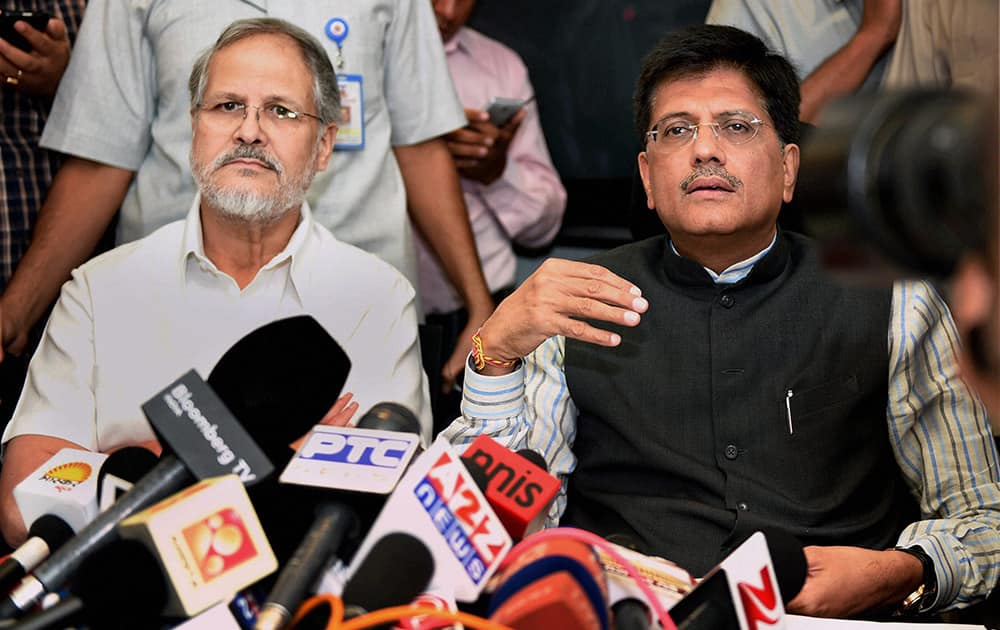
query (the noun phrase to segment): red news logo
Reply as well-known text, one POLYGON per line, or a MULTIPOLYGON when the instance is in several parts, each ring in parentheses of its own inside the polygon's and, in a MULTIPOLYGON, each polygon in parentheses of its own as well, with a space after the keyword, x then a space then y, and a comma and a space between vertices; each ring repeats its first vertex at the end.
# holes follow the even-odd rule
POLYGON ((470 543, 481 555, 484 563, 488 566, 498 559, 498 555, 508 542, 502 523, 490 511, 488 504, 481 504, 463 464, 444 452, 427 472, 425 479, 434 489, 440 499, 461 526, 470 543))
POLYGON ((780 620, 780 612, 777 608, 778 604, 777 590, 770 574, 769 566, 761 566, 760 575, 762 586, 757 587, 745 582, 738 583, 738 589, 745 613, 747 622, 748 630, 757 630, 761 627, 774 626, 780 620))
POLYGON ((525 465, 518 470, 502 462, 492 454, 479 447, 471 454, 467 450, 462 459, 470 460, 485 471, 490 489, 511 499, 520 507, 528 508, 535 504, 539 496, 543 491, 543 486, 538 482, 531 479, 533 471, 536 467, 525 460, 525 465))

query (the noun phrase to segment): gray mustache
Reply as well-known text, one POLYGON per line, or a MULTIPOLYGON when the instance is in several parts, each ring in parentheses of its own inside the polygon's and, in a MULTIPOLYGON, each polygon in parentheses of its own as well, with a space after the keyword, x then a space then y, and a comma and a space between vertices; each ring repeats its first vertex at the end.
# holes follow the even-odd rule
POLYGON ((253 159, 261 162, 270 169, 275 171, 279 174, 284 173, 280 163, 267 153, 257 148, 250 145, 239 145, 233 150, 216 158, 213 164, 213 171, 234 161, 242 159, 253 159))
POLYGON ((709 166, 701 166, 694 169, 680 184, 681 191, 686 191, 693 181, 700 177, 718 177, 723 179, 735 190, 742 186, 742 182, 739 178, 728 173, 725 168, 720 166, 711 165, 709 166))

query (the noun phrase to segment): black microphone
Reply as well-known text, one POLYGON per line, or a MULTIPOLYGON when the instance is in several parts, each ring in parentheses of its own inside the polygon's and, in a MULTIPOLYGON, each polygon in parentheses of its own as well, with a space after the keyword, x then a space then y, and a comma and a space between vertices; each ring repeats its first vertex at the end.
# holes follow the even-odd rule
POLYGON ((351 363, 343 349, 312 316, 302 315, 276 321, 249 333, 230 348, 219 360, 207 378, 207 382, 233 415, 246 425, 268 424, 285 426, 280 439, 257 442, 276 468, 283 468, 294 453, 289 445, 304 434, 321 419, 337 400, 350 373, 351 363))
MULTIPOLYGON (((28 539, 0 564, 0 592, 7 593, 23 578, 54 551, 70 540, 75 534, 74 526, 58 515, 49 513, 36 518, 28 532, 28 539)), ((152 452, 140 447, 125 447, 109 455, 102 464, 97 476, 96 491, 97 498, 95 503, 100 509, 103 504, 105 508, 117 498, 113 493, 102 502, 102 489, 106 483, 123 488, 126 483, 130 487, 131 483, 146 473, 155 465, 157 458, 152 452)), ((82 529, 82 523, 75 526, 82 529)))
POLYGON ((81 564, 73 590, 74 594, 65 598, 55 605, 26 617, 15 626, 19 630, 53 630, 73 625, 85 624, 95 630, 106 630, 129 627, 136 628, 155 627, 167 598, 167 587, 157 559, 139 542, 119 539, 90 556, 81 564))
POLYGON ((0 592, 5 593, 9 591, 32 569, 55 549, 60 547, 73 537, 74 532, 71 526, 58 516, 51 514, 46 514, 37 518, 29 528, 27 540, 10 554, 0 565, 0 592))
MULTIPOLYGON (((283 569, 264 606, 255 626, 259 630, 273 630, 284 626, 302 599, 308 587, 334 552, 341 547, 349 528, 359 523, 366 530, 385 502, 386 495, 360 490, 341 489, 332 485, 320 490, 299 488, 288 494, 289 484, 277 486, 282 497, 276 500, 274 496, 261 500, 263 493, 257 493, 266 532, 272 533, 268 525, 278 532, 278 547, 283 552, 289 540, 301 541, 290 560, 283 569), (295 521, 300 519, 288 519, 286 509, 275 510, 277 506, 310 504, 314 504, 321 500, 318 516, 303 540, 295 521)), ((414 440, 419 441, 420 425, 415 415, 403 406, 395 403, 382 402, 374 406, 358 422, 358 429, 376 429, 414 434, 414 440)), ((363 476, 370 468, 359 466, 356 474, 363 476)), ((357 437, 364 439, 363 431, 357 431, 357 437)), ((354 432, 350 427, 344 427, 348 434, 354 432)))
POLYGON ((547 462, 541 454, 534 450, 525 448, 516 451, 516 454, 527 460, 544 471, 548 472, 547 462))
POLYGON ((345 607, 345 618, 389 607, 408 604, 427 587, 434 573, 434 560, 428 547, 414 536, 400 532, 393 532, 382 537, 374 544, 345 585, 341 597, 345 607))
MULTIPOLYGON (((247 460, 259 447, 270 458, 286 456, 290 450, 287 446, 319 421, 339 395, 339 390, 321 390, 328 395, 314 394, 309 397, 302 387, 342 387, 350 364, 342 349, 311 316, 299 316, 266 324, 248 334, 227 351, 212 373, 225 407, 240 415, 240 423, 227 418, 231 431, 230 439, 244 446, 247 460), (259 365, 282 365, 282 370, 261 370, 259 365), (264 377, 277 372, 275 379, 264 377)), ((195 480, 188 466, 196 464, 219 467, 214 456, 198 462, 191 448, 216 444, 204 432, 223 421, 222 413, 206 422, 205 414, 196 406, 182 407, 181 403, 189 403, 200 379, 191 371, 143 407, 158 430, 166 428, 201 431, 193 444, 190 439, 162 457, 155 467, 113 505, 85 527, 70 541, 41 564, 0 603, 0 618, 18 616, 31 607, 45 592, 58 589, 73 575, 86 555, 116 539, 116 524, 141 509, 169 496, 195 480), (150 409, 154 402, 166 409, 167 423, 158 427, 150 409), (170 421, 170 410, 179 416, 184 409, 192 420, 202 423, 189 425, 170 421), (170 396, 183 386, 180 396, 170 396)), ((210 391, 199 391, 206 405, 212 403, 210 391)), ((231 449, 226 460, 244 463, 231 449)), ((254 460, 269 465, 261 456, 254 460)))
POLYGON ((334 502, 320 505, 317 509, 317 518, 290 560, 285 564, 256 621, 254 628, 258 630, 277 630, 284 627, 304 597, 309 586, 330 557, 340 545, 355 521, 355 516, 352 510, 344 504, 334 502))
POLYGON ((631 597, 620 600, 611 606, 612 618, 612 626, 614 630, 648 630, 652 622, 651 612, 645 602, 631 597))
POLYGON ((101 468, 98 476, 97 491, 98 508, 102 511, 108 508, 133 486, 135 482, 153 469, 158 461, 158 457, 151 451, 145 448, 136 446, 128 446, 115 451, 108 456, 101 468))
POLYGON ((743 626, 741 618, 749 625, 775 625, 784 614, 783 604, 796 597, 805 580, 807 567, 802 544, 788 533, 777 529, 769 529, 749 536, 717 566, 711 570, 695 588, 670 609, 670 614, 679 630, 720 630, 743 626))

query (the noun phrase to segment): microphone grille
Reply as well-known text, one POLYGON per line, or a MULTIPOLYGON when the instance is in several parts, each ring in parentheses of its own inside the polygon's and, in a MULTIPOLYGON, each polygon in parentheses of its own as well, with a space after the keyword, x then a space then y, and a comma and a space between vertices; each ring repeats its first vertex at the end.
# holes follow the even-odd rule
POLYGON ((544 471, 548 472, 547 462, 541 454, 531 449, 521 449, 515 452, 516 454, 527 460, 544 471))
POLYGON ((109 475, 128 481, 134 482, 138 480, 154 468, 158 461, 158 457, 152 452, 145 448, 134 446, 128 446, 115 451, 109 455, 102 465, 98 474, 97 495, 100 504, 104 488, 103 479, 109 475))
POLYGON ((235 343, 219 360, 206 381, 272 461, 286 461, 287 445, 303 435, 323 417, 339 396, 350 370, 351 362, 342 348, 314 318, 308 315, 301 315, 271 322, 252 331, 235 343))
POLYGON ((118 541, 92 555, 82 564, 74 582, 76 592, 84 603, 93 628, 155 627, 167 600, 167 586, 160 566, 155 556, 140 542, 126 539, 118 541))
POLYGON ((52 551, 60 547, 75 535, 72 528, 66 521, 59 517, 51 514, 44 514, 36 519, 32 524, 28 532, 28 538, 35 537, 42 539, 52 551))
POLYGON ((421 434, 421 427, 419 421, 412 411, 400 404, 392 402, 380 402, 373 406, 357 423, 357 428, 374 429, 407 433, 421 434))
POLYGON ((434 572, 434 560, 427 546, 414 536, 400 532, 392 532, 377 541, 344 587, 342 597, 345 606, 357 606, 367 611, 373 611, 392 606, 408 604, 427 587, 434 572))
POLYGON ((784 603, 791 601, 800 591, 806 578, 807 566, 802 543, 793 535, 779 528, 767 528, 762 530, 764 534, 775 571, 775 577, 784 603))

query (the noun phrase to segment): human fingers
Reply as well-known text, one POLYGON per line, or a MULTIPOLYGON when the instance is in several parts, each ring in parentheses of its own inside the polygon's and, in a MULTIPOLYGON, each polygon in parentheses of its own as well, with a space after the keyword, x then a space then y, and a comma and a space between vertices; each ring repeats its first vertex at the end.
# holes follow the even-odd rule
POLYGON ((335 402, 318 424, 333 426, 346 426, 357 411, 359 407, 358 403, 351 400, 353 395, 350 391, 341 395, 335 402))
POLYGON ((485 145, 463 142, 457 142, 447 141, 446 143, 449 151, 454 158, 481 158, 488 154, 489 149, 485 145))
POLYGON ((29 73, 31 68, 38 64, 31 54, 21 50, 6 40, 0 39, 0 73, 6 76, 17 76, 17 71, 21 69, 23 73, 29 73))
POLYGON ((553 289, 567 296, 586 297, 611 305, 643 313, 648 307, 648 302, 642 298, 641 289, 631 282, 600 265, 576 261, 552 258, 544 262, 536 272, 525 283, 531 285, 538 283, 543 286, 536 289, 540 299, 553 289))
POLYGON ((448 392, 452 390, 459 377, 463 372, 469 352, 469 348, 463 343, 459 343, 443 366, 441 372, 441 386, 442 392, 448 392))
POLYGON ((59 47, 68 43, 68 35, 64 24, 56 18, 51 18, 43 30, 37 30, 25 21, 21 20, 15 22, 14 28, 31 46, 31 50, 36 54, 42 56, 49 56, 59 47))
POLYGON ((466 119, 471 123, 480 122, 489 120, 489 114, 484 110, 473 108, 465 108, 466 119))

